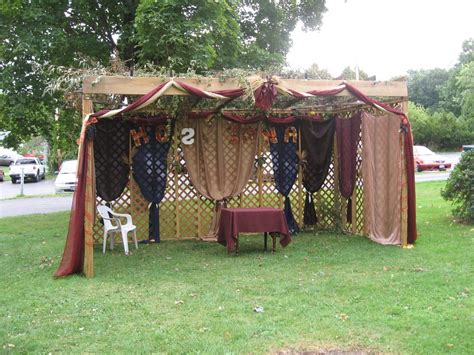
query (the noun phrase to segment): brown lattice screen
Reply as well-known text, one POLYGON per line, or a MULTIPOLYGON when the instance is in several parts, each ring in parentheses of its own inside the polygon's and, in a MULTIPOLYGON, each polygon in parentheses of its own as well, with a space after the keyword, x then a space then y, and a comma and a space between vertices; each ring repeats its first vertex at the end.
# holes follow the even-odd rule
MULTIPOLYGON (((184 165, 179 144, 178 147, 170 152, 167 186, 165 196, 160 205, 160 220, 161 236, 162 240, 195 238, 205 235, 211 222, 214 203, 200 195, 193 186, 184 168, 177 169, 172 163, 177 161, 184 165)), ((337 171, 334 158, 334 151, 328 175, 320 191, 314 194, 315 205, 318 217, 318 223, 315 228, 328 229, 339 227, 354 234, 363 234, 363 180, 360 172, 361 166, 361 140, 359 140, 356 186, 354 190, 352 210, 354 224, 346 223, 345 214, 345 199, 341 198, 337 190, 337 171)), ((228 201, 228 207, 255 207, 264 206, 282 208, 284 200, 274 187, 273 172, 268 143, 262 138, 259 144, 258 155, 261 159, 256 159, 255 170, 241 195, 228 201)), ((148 235, 148 203, 142 195, 136 182, 131 177, 127 186, 119 198, 111 202, 112 209, 117 211, 131 214, 134 223, 137 227, 137 235, 139 239, 146 239, 148 235)), ((300 173, 293 187, 290 197, 295 218, 298 223, 302 228, 304 200, 304 189, 302 185, 300 168, 300 173)), ((102 226, 97 217, 94 229, 94 239, 97 244, 102 241, 102 226)), ((97 196, 97 204, 104 202, 97 196)))

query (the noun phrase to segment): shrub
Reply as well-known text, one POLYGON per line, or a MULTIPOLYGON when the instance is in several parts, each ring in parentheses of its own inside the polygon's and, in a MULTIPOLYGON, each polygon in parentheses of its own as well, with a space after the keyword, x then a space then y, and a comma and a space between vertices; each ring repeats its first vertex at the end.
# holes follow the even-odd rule
POLYGON ((474 150, 471 150, 463 153, 460 161, 453 170, 448 179, 445 187, 441 192, 442 197, 447 200, 452 202, 455 207, 452 214, 463 222, 472 223, 474 222, 474 150))

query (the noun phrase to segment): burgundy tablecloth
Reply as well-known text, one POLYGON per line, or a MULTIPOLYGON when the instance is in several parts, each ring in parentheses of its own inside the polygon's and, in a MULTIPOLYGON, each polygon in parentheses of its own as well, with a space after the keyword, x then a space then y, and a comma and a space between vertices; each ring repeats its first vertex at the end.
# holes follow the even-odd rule
POLYGON ((226 247, 230 253, 235 249, 235 245, 239 233, 262 232, 276 232, 280 234, 280 243, 283 248, 291 242, 291 238, 283 211, 280 209, 262 207, 264 208, 223 208, 221 212, 218 235, 218 242, 226 247))

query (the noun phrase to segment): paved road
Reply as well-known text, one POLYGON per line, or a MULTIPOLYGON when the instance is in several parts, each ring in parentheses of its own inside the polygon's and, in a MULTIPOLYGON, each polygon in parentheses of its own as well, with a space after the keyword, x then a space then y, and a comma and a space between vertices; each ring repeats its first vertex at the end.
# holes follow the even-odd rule
POLYGON ((47 197, 27 198, 4 200, 0 200, 0 218, 22 215, 35 214, 49 213, 53 212, 66 211, 70 210, 72 202, 72 194, 71 196, 53 197, 47 197))
MULTIPOLYGON (((24 195, 28 196, 49 195, 55 194, 54 180, 43 180, 39 182, 35 182, 25 181, 24 188, 24 195)), ((20 194, 21 186, 20 184, 13 184, 9 181, 5 181, 0 183, 0 199, 7 199, 16 197, 20 194)))
MULTIPOLYGON (((48 213, 62 211, 66 211, 70 209, 72 201, 72 194, 69 196, 36 198, 30 198, 3 200, 2 199, 15 197, 19 194, 20 188, 20 184, 11 184, 11 182, 0 183, 0 218, 10 216, 31 214, 38 213, 48 213)), ((27 195, 37 195, 54 194, 54 180, 47 180, 37 183, 25 183, 24 192, 27 195)), ((446 180, 451 172, 425 172, 416 174, 415 178, 416 182, 446 180)), ((459 161, 460 153, 441 153, 449 160, 455 164, 459 161)))

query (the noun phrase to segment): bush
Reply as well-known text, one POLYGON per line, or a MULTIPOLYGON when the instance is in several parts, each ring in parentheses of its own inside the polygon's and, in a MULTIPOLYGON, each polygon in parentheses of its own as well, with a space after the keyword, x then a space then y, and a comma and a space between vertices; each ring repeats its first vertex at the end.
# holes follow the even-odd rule
POLYGON ((435 150, 439 149, 446 150, 456 150, 464 144, 470 144, 474 139, 474 133, 469 125, 471 122, 463 118, 458 118, 452 113, 446 111, 440 110, 433 112, 429 112, 425 109, 410 102, 408 114, 412 127, 414 140, 416 145, 425 145, 435 150))
POLYGON ((453 170, 448 179, 445 187, 441 192, 442 197, 447 200, 452 202, 455 207, 452 214, 463 222, 472 223, 474 222, 474 150, 471 150, 463 153, 460 162, 453 170))

